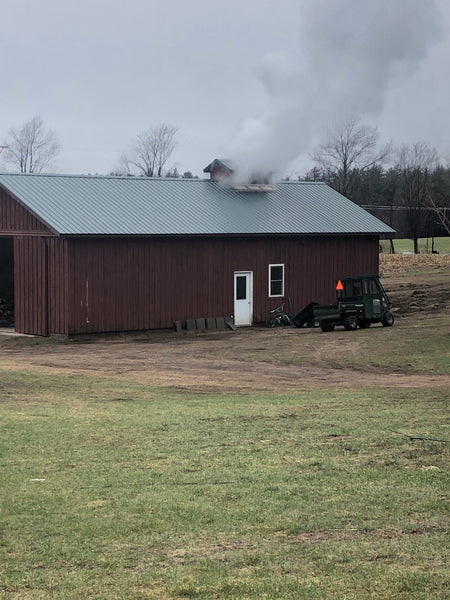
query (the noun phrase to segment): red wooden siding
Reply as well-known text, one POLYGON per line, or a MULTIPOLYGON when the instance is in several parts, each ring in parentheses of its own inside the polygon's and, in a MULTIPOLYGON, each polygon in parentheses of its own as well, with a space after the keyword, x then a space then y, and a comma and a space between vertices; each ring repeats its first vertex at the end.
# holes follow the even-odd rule
POLYGON ((69 317, 68 310, 68 275, 68 265, 67 240, 53 237, 45 238, 45 242, 47 249, 47 258, 48 262, 47 269, 48 279, 47 283, 48 297, 48 330, 50 334, 60 333, 67 334, 69 317))
POLYGON ((47 291, 46 258, 45 246, 39 237, 15 237, 14 243, 15 321, 16 332, 29 333, 44 336, 48 335, 47 320, 47 291))
POLYGON ((233 315, 234 309, 234 271, 252 271, 254 283, 254 322, 263 321, 271 308, 283 301, 290 302, 293 311, 299 310, 310 301, 331 302, 335 299, 334 284, 339 277, 378 272, 378 238, 374 236, 345 237, 341 236, 299 237, 274 237, 259 238, 183 238, 161 239, 73 239, 68 242, 66 259, 68 275, 67 288, 68 312, 67 333, 134 330, 171 327, 174 321, 190 318, 233 315), (268 264, 285 264, 285 299, 268 297, 268 264))
POLYGON ((136 330, 171 327, 175 321, 201 317, 230 316, 234 311, 234 271, 253 271, 254 322, 264 321, 270 309, 284 301, 288 309, 295 313, 311 301, 332 302, 335 297, 334 285, 339 276, 378 273, 378 238, 374 236, 273 237, 247 238, 176 238, 166 239, 134 238, 62 239, 57 237, 17 236, 14 241, 16 331, 41 335, 136 330), (269 298, 268 264, 285 264, 285 298, 269 298))
POLYGON ((15 235, 22 233, 34 233, 39 234, 46 233, 50 233, 47 227, 13 198, 2 188, 0 188, 0 234, 5 233, 12 233, 15 235))
POLYGON ((29 333, 43 336, 54 333, 68 334, 67 291, 67 280, 66 241, 58 238, 23 236, 19 236, 14 238, 15 330, 21 333, 29 333))

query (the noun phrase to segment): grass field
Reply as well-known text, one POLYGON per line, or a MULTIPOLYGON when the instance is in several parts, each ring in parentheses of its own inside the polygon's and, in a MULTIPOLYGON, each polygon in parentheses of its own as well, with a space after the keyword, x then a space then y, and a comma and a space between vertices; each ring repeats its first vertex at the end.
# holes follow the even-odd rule
POLYGON ((154 341, 63 344, 49 340, 15 339, 0 340, 1 495, 0 598, 11 600, 47 600, 252 599, 353 599, 445 600, 450 597, 448 565, 448 464, 449 452, 448 387, 441 382, 449 370, 449 314, 419 313, 420 319, 401 312, 395 327, 322 334, 318 331, 262 330, 240 335, 174 338, 172 352, 180 369, 184 356, 215 351, 231 366, 233 347, 259 340, 248 360, 257 362, 268 340, 281 339, 274 364, 265 356, 260 364, 268 370, 294 363, 315 366, 334 355, 332 367, 346 373, 334 388, 324 375, 290 392, 280 383, 263 391, 239 389, 210 391, 145 383, 145 365, 140 384, 123 361, 114 375, 109 368, 114 355, 132 351, 133 360, 144 366, 159 345, 154 341), (91 360, 97 351, 110 348, 106 372, 91 360), (69 358, 54 372, 51 366, 64 351, 69 358), (379 375, 379 383, 366 384, 370 374, 379 375), (76 360, 81 361, 83 372, 74 370, 76 360), (402 385, 396 385, 395 374, 401 375, 402 385))
MULTIPOLYGON (((395 253, 409 252, 413 252, 414 249, 413 240, 407 239, 395 239, 394 241, 395 253)), ((450 237, 438 237, 434 239, 434 249, 441 254, 450 254, 450 237)), ((432 238, 421 238, 419 241, 419 249, 420 253, 431 253, 433 246, 432 238)), ((382 240, 381 244, 383 252, 388 253, 390 252, 390 244, 388 240, 382 240)))
POLYGON ((2 598, 295 598, 444 598, 448 575, 445 551, 447 520, 447 443, 410 439, 409 435, 442 439, 449 435, 442 420, 447 396, 444 389, 318 392, 290 395, 183 395, 101 379, 59 378, 11 372, 2 382, 2 513, 2 598))

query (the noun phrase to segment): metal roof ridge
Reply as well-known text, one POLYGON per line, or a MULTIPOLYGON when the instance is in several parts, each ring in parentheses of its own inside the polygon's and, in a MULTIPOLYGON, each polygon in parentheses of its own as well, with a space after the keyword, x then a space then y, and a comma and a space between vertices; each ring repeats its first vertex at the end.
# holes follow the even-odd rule
MULTIPOLYGON (((205 182, 209 184, 214 184, 219 185, 224 188, 231 187, 217 181, 206 178, 197 178, 199 177, 188 178, 178 177, 178 178, 155 176, 151 177, 135 175, 113 175, 91 174, 50 173, 27 173, 0 171, 0 176, 31 178, 79 179, 117 180, 136 181, 189 182, 194 183, 200 183, 205 182)), ((326 182, 320 181, 289 181, 277 180, 272 184, 281 185, 301 185, 326 186, 330 187, 326 182)), ((249 185, 244 183, 239 185, 249 185)))
POLYGON ((296 181, 289 181, 281 180, 276 182, 276 183, 290 185, 306 184, 311 185, 326 185, 330 187, 326 182, 322 181, 302 181, 304 180, 296 181))
POLYGON ((195 182, 209 182, 210 180, 206 178, 201 178, 195 177, 189 178, 177 177, 179 178, 156 176, 151 177, 135 175, 113 175, 91 174, 50 173, 31 173, 9 172, 4 172, 0 171, 0 176, 9 176, 33 178, 58 178, 62 179, 66 178, 79 179, 125 180, 132 181, 172 181, 195 182))

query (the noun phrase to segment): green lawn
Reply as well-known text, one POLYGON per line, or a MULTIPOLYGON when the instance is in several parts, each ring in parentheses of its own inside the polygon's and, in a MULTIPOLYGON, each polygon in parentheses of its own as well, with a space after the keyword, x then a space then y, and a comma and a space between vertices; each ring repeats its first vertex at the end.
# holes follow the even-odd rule
MULTIPOLYGON (((436 237, 434 240, 434 249, 441 254, 450 254, 450 237, 436 237)), ((413 241, 409 239, 394 239, 395 253, 409 252, 413 252, 414 248, 413 241)), ((431 253, 433 248, 433 243, 432 238, 419 238, 419 249, 420 253, 431 253)), ((390 253, 390 244, 389 240, 382 240, 381 244, 383 253, 390 253)))
POLYGON ((410 437, 449 440, 446 388, 323 390, 292 394, 204 394, 178 393, 110 379, 85 376, 52 376, 19 371, 2 373, 0 381, 1 451, 1 489, 0 598, 17 599, 240 599, 361 599, 370 598, 423 599, 450 598, 448 564, 448 443, 410 437))

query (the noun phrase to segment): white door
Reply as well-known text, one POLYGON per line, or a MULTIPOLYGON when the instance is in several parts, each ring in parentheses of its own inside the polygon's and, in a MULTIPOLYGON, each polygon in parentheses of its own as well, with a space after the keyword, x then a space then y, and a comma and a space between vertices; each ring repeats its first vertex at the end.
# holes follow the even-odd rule
POLYGON ((236 326, 252 325, 253 294, 252 285, 252 272, 234 272, 234 320, 236 326))

